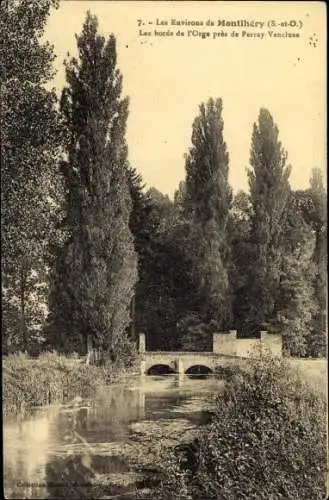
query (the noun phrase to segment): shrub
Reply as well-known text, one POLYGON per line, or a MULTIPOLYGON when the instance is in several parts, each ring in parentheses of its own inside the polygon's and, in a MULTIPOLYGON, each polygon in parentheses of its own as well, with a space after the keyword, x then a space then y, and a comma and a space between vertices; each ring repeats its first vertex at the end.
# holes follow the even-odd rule
MULTIPOLYGON (((247 369, 243 372, 234 374, 226 384, 223 392, 218 395, 215 413, 209 426, 201 429, 197 446, 194 452, 194 464, 189 489, 192 498, 198 499, 205 498, 210 499, 233 500, 241 498, 262 500, 275 499, 324 499, 326 490, 326 405, 324 397, 309 386, 285 360, 271 357, 270 353, 263 353, 260 359, 249 361, 247 369)), ((171 482, 172 491, 177 491, 176 474, 171 482)), ((166 483, 166 495, 168 491, 169 477, 166 483)), ((159 491, 158 497, 164 498, 159 491)), ((186 466, 191 470, 191 464, 186 466)))
POLYGON ((239 367, 237 366, 222 366, 218 365, 220 366, 216 366, 214 371, 217 378, 222 379, 229 379, 239 372, 239 367))
POLYGON ((27 355, 22 353, 6 356, 3 360, 3 396, 5 412, 19 410, 24 408, 46 404, 56 401, 61 401, 70 399, 77 395, 85 396, 90 394, 98 386, 112 381, 120 372, 113 367, 110 371, 109 367, 86 366, 76 355, 60 355, 55 352, 49 352, 41 355, 37 358, 31 358, 27 355))
POLYGON ((154 500, 155 497, 159 500, 193 500, 189 486, 191 483, 192 472, 186 465, 187 455, 185 447, 193 449, 193 444, 182 445, 175 448, 167 448, 159 441, 155 441, 152 445, 152 450, 140 459, 137 469, 143 474, 144 478, 137 486, 136 493, 136 498, 142 500, 154 500))
POLYGON ((259 359, 250 362, 250 369, 243 374, 233 376, 218 399, 214 419, 206 433, 201 436, 195 485, 205 498, 237 499, 242 497, 250 499, 325 499, 326 439, 326 407, 324 399, 313 391, 289 366, 285 360, 272 358, 267 352, 259 359))

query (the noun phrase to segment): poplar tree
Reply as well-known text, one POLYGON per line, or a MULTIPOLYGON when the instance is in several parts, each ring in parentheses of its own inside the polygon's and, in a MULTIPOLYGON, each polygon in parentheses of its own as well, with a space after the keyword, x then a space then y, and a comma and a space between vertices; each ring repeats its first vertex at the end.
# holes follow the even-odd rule
POLYGON ((289 177, 291 167, 286 165, 287 155, 279 139, 279 131, 269 111, 261 108, 258 119, 258 123, 254 123, 250 155, 250 166, 248 173, 250 192, 250 197, 252 205, 251 230, 250 238, 253 245, 253 252, 251 258, 252 265, 250 269, 250 283, 248 295, 249 303, 249 330, 259 329, 276 320, 275 305, 279 293, 280 273, 282 258, 285 223, 290 192, 289 177))
POLYGON ((279 140, 279 133, 271 115, 267 110, 261 109, 258 121, 254 126, 250 159, 249 180, 252 209, 250 232, 251 254, 251 264, 249 268, 249 289, 247 295, 249 330, 256 332, 265 327, 271 330, 279 330, 283 336, 283 343, 286 353, 295 356, 305 356, 310 354, 312 350, 311 346, 319 343, 314 332, 314 320, 319 317, 320 308, 317 299, 317 272, 315 262, 319 253, 319 242, 321 238, 321 231, 317 231, 323 224, 320 217, 315 217, 319 225, 311 226, 308 219, 312 218, 312 197, 291 191, 289 183, 290 168, 287 164, 287 155, 279 140))
POLYGON ((53 297, 55 301, 55 322, 58 330, 62 324, 67 335, 72 337, 72 342, 83 350, 92 345, 107 350, 113 358, 121 353, 126 341, 127 329, 131 320, 130 310, 137 274, 136 256, 129 224, 131 208, 131 199, 127 179, 127 146, 125 140, 126 123, 128 114, 128 99, 121 99, 122 77, 117 67, 116 41, 113 35, 106 39, 98 33, 98 20, 88 12, 80 35, 76 36, 79 58, 71 58, 66 64, 66 85, 61 96, 61 109, 69 131, 69 140, 67 146, 67 159, 62 165, 66 188, 66 226, 68 238, 59 261, 60 272, 57 279, 53 297))
POLYGON ((222 100, 209 99, 206 104, 202 103, 199 108, 200 113, 193 122, 192 145, 186 158, 186 178, 183 197, 184 216, 189 226, 186 248, 189 254, 194 283, 196 284, 198 297, 192 312, 192 322, 198 317, 201 323, 207 325, 213 323, 215 329, 230 327, 230 290, 228 278, 229 254, 229 247, 227 237, 227 225, 232 195, 228 180, 229 166, 229 157, 223 135, 222 100))

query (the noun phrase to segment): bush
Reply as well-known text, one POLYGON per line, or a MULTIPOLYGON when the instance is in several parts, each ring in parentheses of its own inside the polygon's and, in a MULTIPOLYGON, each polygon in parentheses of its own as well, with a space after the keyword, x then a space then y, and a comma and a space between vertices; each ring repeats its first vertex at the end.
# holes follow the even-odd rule
MULTIPOLYGON (((274 358, 265 352, 259 360, 251 360, 245 372, 233 375, 222 392, 217 398, 216 410, 210 425, 200 431, 200 437, 194 456, 193 478, 190 482, 189 489, 192 498, 198 499, 205 498, 210 499, 233 500, 241 498, 262 500, 275 499, 324 499, 326 491, 326 406, 324 398, 309 387, 288 364, 285 360, 274 358)), ((177 491, 174 477, 170 484, 173 491, 177 491)))
POLYGON ((19 410, 33 406, 48 404, 52 402, 72 399, 76 395, 84 396, 92 393, 98 385, 104 384, 112 381, 118 373, 105 367, 87 366, 75 355, 60 355, 55 352, 49 352, 41 355, 37 358, 31 358, 27 355, 22 353, 6 356, 3 360, 3 396, 5 412, 19 410))
MULTIPOLYGON (((136 466, 136 471, 142 475, 142 479, 136 483, 135 498, 142 500, 154 500, 155 498, 159 500, 193 500, 190 489, 193 471, 193 467, 189 460, 190 455, 195 451, 194 442, 190 443, 183 443, 176 446, 164 444, 161 438, 156 440, 156 438, 151 441, 151 446, 146 450, 142 446, 142 453, 138 458, 136 466)), ((168 436, 169 440, 173 436, 168 436)))
POLYGON ((239 367, 234 365, 230 366, 222 366, 218 365, 220 366, 216 366, 214 371, 217 378, 226 380, 229 379, 239 372, 239 367))

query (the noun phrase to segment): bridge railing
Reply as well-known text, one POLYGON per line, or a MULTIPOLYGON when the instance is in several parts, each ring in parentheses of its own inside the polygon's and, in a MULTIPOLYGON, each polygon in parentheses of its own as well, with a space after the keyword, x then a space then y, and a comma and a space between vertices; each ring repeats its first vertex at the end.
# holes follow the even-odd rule
POLYGON ((172 358, 191 357, 200 358, 204 357, 220 359, 221 358, 231 359, 242 358, 248 358, 245 356, 239 356, 228 354, 216 353, 205 351, 150 351, 146 351, 140 354, 142 359, 149 358, 154 358, 152 359, 159 358, 168 357, 172 358))
POLYGON ((224 333, 213 333, 213 347, 212 351, 146 351, 146 341, 144 332, 139 334, 139 354, 146 354, 149 356, 161 356, 168 355, 187 356, 197 355, 208 356, 222 356, 245 357, 254 357, 253 353, 256 347, 261 347, 265 346, 271 350, 273 354, 282 356, 282 334, 270 334, 266 331, 260 331, 260 338, 244 339, 237 338, 237 330, 230 330, 228 334, 224 333))
POLYGON ((187 355, 185 356, 197 355, 216 356, 216 354, 211 351, 144 351, 143 355, 144 354, 149 355, 175 355, 182 356, 187 355))

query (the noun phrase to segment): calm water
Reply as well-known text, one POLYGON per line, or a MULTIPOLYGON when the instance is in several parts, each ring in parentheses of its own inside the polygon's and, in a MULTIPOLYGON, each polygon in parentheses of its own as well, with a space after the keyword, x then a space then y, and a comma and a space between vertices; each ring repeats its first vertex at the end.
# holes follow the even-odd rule
POLYGON ((136 439, 136 426, 154 421, 159 426, 180 420, 185 419, 196 425, 203 423, 205 416, 204 407, 209 405, 222 386, 222 382, 211 378, 201 379, 174 376, 159 376, 131 377, 117 385, 101 388, 92 399, 82 400, 78 397, 72 403, 39 408, 26 415, 9 416, 4 422, 4 463, 5 497, 19 499, 27 498, 44 499, 124 498, 129 489, 126 484, 120 486, 120 478, 134 477, 125 453, 130 446, 132 450, 142 446, 136 439), (87 486, 95 482, 99 485, 104 485, 91 494, 87 486), (108 487, 114 478, 116 486, 108 487))

